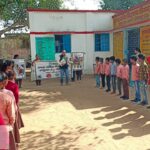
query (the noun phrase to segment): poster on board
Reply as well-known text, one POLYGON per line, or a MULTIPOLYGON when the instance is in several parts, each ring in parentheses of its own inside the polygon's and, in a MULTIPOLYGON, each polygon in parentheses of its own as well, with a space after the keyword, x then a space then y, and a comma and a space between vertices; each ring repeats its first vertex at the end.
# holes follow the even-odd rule
POLYGON ((24 59, 14 59, 12 60, 14 63, 14 71, 16 75, 16 79, 22 79, 26 78, 26 64, 24 59))
POLYGON ((82 70, 84 69, 84 54, 86 53, 82 52, 73 52, 71 53, 72 67, 73 70, 79 70, 77 69, 82 70))
POLYGON ((50 61, 44 61, 46 62, 42 61, 39 61, 41 62, 37 62, 35 65, 35 71, 36 79, 43 79, 58 78, 60 76, 60 72, 59 65, 57 62, 53 61, 54 62, 50 61))

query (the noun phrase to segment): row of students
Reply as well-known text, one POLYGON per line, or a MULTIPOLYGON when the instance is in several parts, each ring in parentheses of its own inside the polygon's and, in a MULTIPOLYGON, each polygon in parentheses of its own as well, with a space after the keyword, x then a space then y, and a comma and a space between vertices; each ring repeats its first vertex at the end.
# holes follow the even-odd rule
POLYGON ((146 105, 148 104, 147 87, 149 77, 148 74, 148 66, 146 63, 145 59, 146 59, 144 55, 139 53, 136 57, 136 55, 131 57, 130 59, 131 65, 131 72, 128 64, 128 60, 127 59, 123 59, 121 64, 121 60, 119 59, 115 59, 115 57, 114 56, 110 57, 107 57, 104 62, 102 58, 96 57, 96 66, 95 70, 96 82, 96 87, 100 88, 105 88, 105 82, 106 84, 106 92, 108 92, 112 91, 111 94, 116 94, 116 91, 118 91, 118 97, 119 95, 121 99, 128 100, 129 98, 129 91, 130 73, 131 75, 131 81, 133 81, 135 90, 135 96, 134 100, 131 101, 136 102, 142 105, 146 105), (122 87, 123 89, 123 94, 122 91, 122 87))
POLYGON ((14 74, 13 70, 10 70, 6 72, 0 72, 0 112, 1 120, 3 120, 5 126, 9 128, 9 149, 12 150, 16 150, 20 141, 20 136, 19 129, 23 127, 25 127, 24 126, 21 115, 19 107, 19 89, 18 85, 14 82, 15 76, 15 72, 14 74))

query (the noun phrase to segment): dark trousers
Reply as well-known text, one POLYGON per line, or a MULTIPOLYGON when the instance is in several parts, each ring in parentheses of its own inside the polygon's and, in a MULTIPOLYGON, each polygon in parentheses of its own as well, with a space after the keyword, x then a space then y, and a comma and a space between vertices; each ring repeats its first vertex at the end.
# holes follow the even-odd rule
POLYGON ((22 79, 16 79, 15 81, 19 88, 23 87, 22 86, 22 79))
POLYGON ((41 80, 36 80, 36 85, 39 86, 41 85, 41 80))
POLYGON ((73 71, 72 73, 72 77, 71 79, 74 83, 76 76, 76 71, 73 71))
POLYGON ((82 74, 82 70, 78 70, 77 72, 76 70, 77 80, 81 80, 82 74))
POLYGON ((105 74, 101 74, 102 85, 103 89, 105 86, 105 74))
POLYGON ((118 77, 117 78, 117 86, 119 94, 120 96, 122 93, 122 79, 118 77))
POLYGON ((109 91, 111 90, 110 81, 110 75, 106 76, 107 88, 108 92, 109 91))
POLYGON ((126 96, 124 97, 129 98, 129 84, 127 80, 125 79, 122 80, 123 84, 123 89, 124 95, 122 96, 126 96))
POLYGON ((112 88, 114 93, 116 92, 116 77, 117 76, 113 75, 111 77, 112 84, 112 88))

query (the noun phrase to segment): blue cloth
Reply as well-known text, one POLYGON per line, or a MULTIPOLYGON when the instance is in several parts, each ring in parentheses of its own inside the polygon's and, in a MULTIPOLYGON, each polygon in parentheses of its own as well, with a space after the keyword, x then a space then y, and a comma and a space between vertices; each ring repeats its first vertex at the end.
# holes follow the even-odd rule
POLYGON ((147 86, 145 81, 140 81, 140 90, 142 99, 142 103, 143 102, 146 104, 148 104, 148 100, 147 91, 147 86))
POLYGON ((111 90, 111 86, 110 81, 111 77, 109 75, 107 76, 106 76, 107 88, 108 92, 109 91, 111 90))
POLYGON ((113 76, 117 74, 117 66, 115 62, 113 62, 111 66, 111 77, 113 74, 113 76))
POLYGON ((140 87, 140 81, 132 81, 134 82, 135 94, 135 99, 137 102, 141 101, 140 87))
POLYGON ((100 76, 98 75, 95 76, 96 83, 96 87, 98 87, 99 89, 100 85, 100 76))
POLYGON ((60 74, 61 84, 63 84, 64 74, 66 79, 66 84, 68 84, 69 80, 69 70, 67 69, 60 69, 60 74))
POLYGON ((112 87, 114 94, 116 91, 116 76, 114 75, 111 76, 112 87))

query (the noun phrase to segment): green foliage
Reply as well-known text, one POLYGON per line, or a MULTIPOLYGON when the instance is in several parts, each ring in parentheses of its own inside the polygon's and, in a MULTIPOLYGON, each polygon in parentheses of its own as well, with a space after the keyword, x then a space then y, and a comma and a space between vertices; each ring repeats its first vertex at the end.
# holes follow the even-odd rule
POLYGON ((145 0, 103 0, 103 2, 100 2, 100 4, 103 10, 126 10, 144 1, 145 0))
POLYGON ((19 28, 19 25, 21 29, 24 26, 28 26, 28 22, 27 11, 28 8, 35 8, 52 9, 60 9, 62 7, 63 1, 64 0, 0 0, 0 19, 4 21, 5 21, 5 29, 3 32, 1 31, 0 30, 0 35, 4 32, 8 31, 12 29, 12 28, 15 29, 16 27, 19 28), (9 23, 10 19, 11 20, 15 23, 11 24, 9 23), (8 26, 9 28, 10 29, 6 29, 8 26))

